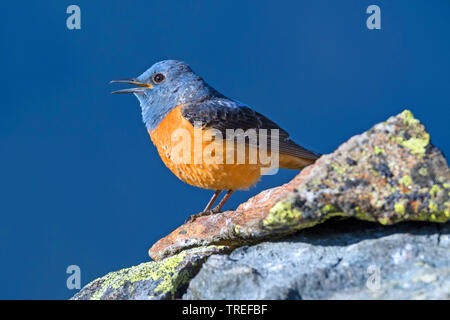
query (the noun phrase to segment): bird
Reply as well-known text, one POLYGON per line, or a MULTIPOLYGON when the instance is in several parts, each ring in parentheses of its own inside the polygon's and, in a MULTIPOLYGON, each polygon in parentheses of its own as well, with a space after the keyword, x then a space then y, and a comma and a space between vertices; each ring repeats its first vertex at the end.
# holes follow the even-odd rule
POLYGON ((261 151, 265 151, 272 159, 277 158, 277 168, 300 170, 316 161, 321 155, 300 146, 290 139, 290 135, 274 122, 245 104, 225 96, 211 86, 201 77, 195 73, 187 63, 175 60, 164 60, 154 64, 138 77, 111 81, 111 83, 121 83, 130 84, 135 87, 113 91, 114 94, 134 94, 138 100, 141 108, 142 119, 162 161, 179 179, 191 185, 205 189, 214 190, 214 194, 203 211, 188 217, 185 222, 191 222, 201 216, 220 213, 222 208, 236 190, 246 190, 258 183, 265 170, 273 164, 262 160, 261 151), (213 208, 222 191, 226 193, 221 201, 213 208))

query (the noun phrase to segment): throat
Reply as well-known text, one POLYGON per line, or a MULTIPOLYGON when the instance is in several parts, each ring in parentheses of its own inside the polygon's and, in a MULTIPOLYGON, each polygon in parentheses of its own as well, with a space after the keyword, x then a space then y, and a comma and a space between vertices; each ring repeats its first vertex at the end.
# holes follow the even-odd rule
POLYGON ((142 118, 148 132, 153 132, 174 107, 156 108, 151 108, 153 107, 148 105, 142 107, 142 118))
POLYGON ((180 89, 176 93, 172 92, 162 92, 158 95, 154 96, 139 96, 143 122, 144 122, 148 131, 152 133, 171 111, 179 107, 189 104, 207 100, 215 97, 222 96, 215 90, 205 84, 201 89, 193 90, 184 91, 180 89))

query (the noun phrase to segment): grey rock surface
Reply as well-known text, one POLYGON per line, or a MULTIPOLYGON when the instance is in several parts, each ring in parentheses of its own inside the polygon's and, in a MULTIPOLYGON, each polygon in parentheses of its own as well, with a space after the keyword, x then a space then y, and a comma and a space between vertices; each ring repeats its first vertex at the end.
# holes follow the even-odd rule
POLYGON ((162 260, 143 263, 135 266, 108 273, 108 274, 91 282, 85 286, 76 294, 70 299, 75 300, 157 300, 178 299, 185 292, 188 282, 198 271, 201 265, 206 258, 213 253, 223 252, 228 249, 223 246, 208 246, 186 250, 174 256, 162 260))
POLYGON ((293 237, 239 248, 228 255, 212 255, 203 265, 200 271, 190 282, 183 299, 450 299, 450 223, 443 224, 407 222, 391 226, 380 226, 374 223, 358 221, 351 219, 343 221, 331 221, 319 226, 302 231, 293 237))

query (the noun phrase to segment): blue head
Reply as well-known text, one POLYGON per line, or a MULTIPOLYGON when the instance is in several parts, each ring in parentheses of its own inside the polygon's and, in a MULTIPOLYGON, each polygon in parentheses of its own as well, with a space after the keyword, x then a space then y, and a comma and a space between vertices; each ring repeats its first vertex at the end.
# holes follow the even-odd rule
POLYGON ((143 120, 148 130, 152 132, 170 111, 180 105, 213 97, 221 96, 218 92, 208 85, 202 78, 195 74, 189 66, 183 62, 172 60, 165 60, 156 63, 137 78, 121 80, 115 80, 111 82, 127 83, 136 85, 139 87, 128 89, 119 90, 112 93, 133 93, 139 100, 142 111, 143 120))

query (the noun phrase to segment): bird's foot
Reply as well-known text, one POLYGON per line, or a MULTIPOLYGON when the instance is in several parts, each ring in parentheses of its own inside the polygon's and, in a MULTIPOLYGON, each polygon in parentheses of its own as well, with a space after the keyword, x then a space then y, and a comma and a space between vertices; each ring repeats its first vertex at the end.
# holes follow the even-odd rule
POLYGON ((221 208, 219 208, 218 206, 216 207, 211 210, 210 209, 211 214, 216 214, 221 212, 221 208))
POLYGON ((215 214, 220 213, 220 209, 216 208, 213 208, 215 209, 205 211, 189 216, 185 221, 185 223, 192 222, 196 220, 198 218, 204 216, 211 215, 215 214))
POLYGON ((192 215, 190 215, 185 221, 185 223, 192 222, 193 222, 198 218, 202 216, 205 216, 211 214, 211 212, 209 211, 205 211, 192 215))

